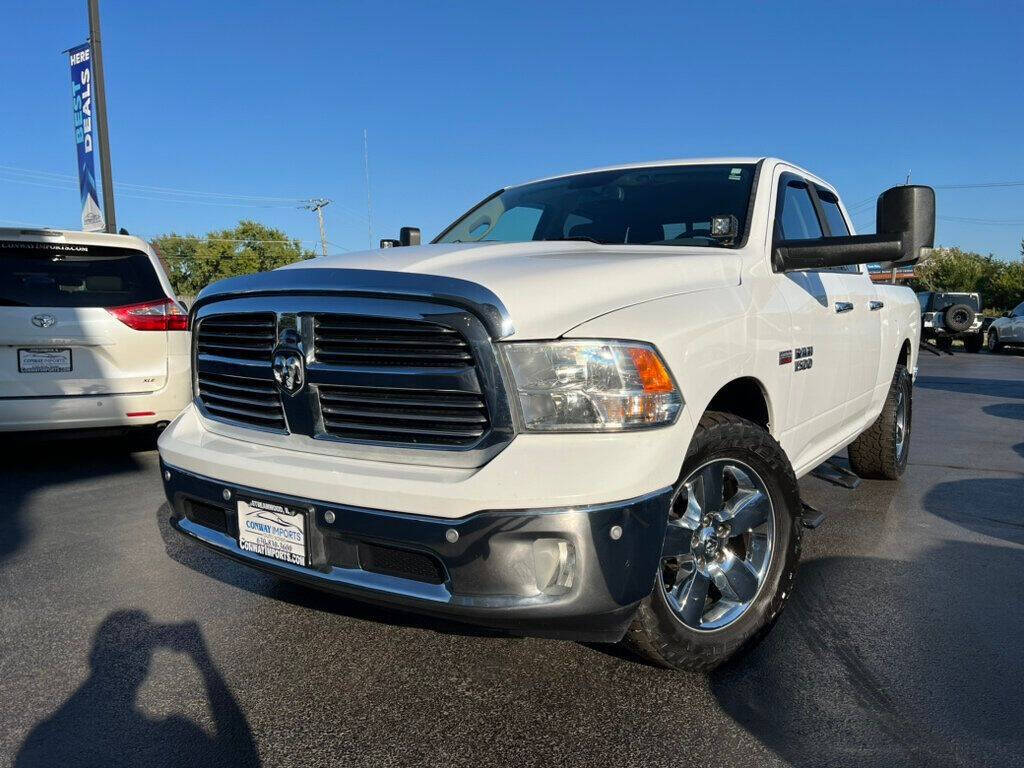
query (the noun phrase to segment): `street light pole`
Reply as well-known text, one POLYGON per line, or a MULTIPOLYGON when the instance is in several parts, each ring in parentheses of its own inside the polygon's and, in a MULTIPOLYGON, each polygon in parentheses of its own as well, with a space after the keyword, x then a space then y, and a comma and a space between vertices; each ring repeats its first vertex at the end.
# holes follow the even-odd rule
POLYGON ((98 133, 101 162, 101 173, 105 227, 105 231, 109 233, 117 232, 108 131, 106 100, 99 12, 99 0, 87 0, 88 8, 93 76, 95 117, 98 133))

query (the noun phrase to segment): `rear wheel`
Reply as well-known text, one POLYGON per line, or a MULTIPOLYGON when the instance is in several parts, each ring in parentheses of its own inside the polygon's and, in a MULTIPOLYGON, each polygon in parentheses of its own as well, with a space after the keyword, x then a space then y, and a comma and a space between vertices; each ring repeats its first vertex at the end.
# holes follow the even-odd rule
POLYGON ((983 335, 979 333, 964 337, 963 339, 966 351, 970 353, 979 353, 983 346, 983 335))
POLYGON ((676 485, 668 520, 662 558, 652 593, 642 602, 625 640, 635 651, 663 666, 706 672, 767 633, 792 590, 800 551, 799 496, 795 477, 784 451, 765 430, 750 422, 726 413, 709 412, 702 417, 676 485))
POLYGON ((987 343, 988 349, 991 353, 998 353, 1002 351, 1004 345, 999 341, 998 332, 994 329, 990 329, 988 333, 987 343))
POLYGON ((905 366, 897 365, 882 411, 876 421, 847 448, 851 467, 856 474, 865 478, 896 480, 901 476, 907 465, 912 422, 912 381, 905 366))

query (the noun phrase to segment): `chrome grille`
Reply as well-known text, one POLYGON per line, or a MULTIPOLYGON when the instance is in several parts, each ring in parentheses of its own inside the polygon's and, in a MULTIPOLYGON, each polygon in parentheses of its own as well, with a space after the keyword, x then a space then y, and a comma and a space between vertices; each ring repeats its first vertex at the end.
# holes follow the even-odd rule
POLYGON ((316 314, 314 318, 314 346, 316 359, 320 362, 350 366, 457 367, 471 367, 474 363, 468 342, 457 330, 439 324, 388 318, 335 314, 316 314))
POLYGON ((286 425, 281 399, 273 380, 234 375, 208 373, 200 370, 197 375, 199 397, 208 412, 220 418, 251 426, 284 430, 286 425))
POLYGON ((197 335, 197 351, 201 354, 207 354, 236 359, 268 361, 276 342, 276 318, 273 313, 220 314, 203 319, 198 328, 197 335))
POLYGON ((481 394, 423 389, 400 389, 320 385, 319 389, 320 403, 325 430, 330 435, 341 438, 407 443, 459 446, 472 444, 481 438, 490 427, 486 404, 481 394))
POLYGON ((502 450, 515 432, 490 330, 477 314, 457 305, 418 298, 300 294, 266 296, 235 296, 203 304, 201 296, 193 313, 193 347, 197 405, 208 420, 251 429, 252 442, 332 455, 426 465, 478 467, 502 450), (281 353, 283 366, 298 356, 301 361, 302 385, 293 390, 276 381, 275 355, 281 353))

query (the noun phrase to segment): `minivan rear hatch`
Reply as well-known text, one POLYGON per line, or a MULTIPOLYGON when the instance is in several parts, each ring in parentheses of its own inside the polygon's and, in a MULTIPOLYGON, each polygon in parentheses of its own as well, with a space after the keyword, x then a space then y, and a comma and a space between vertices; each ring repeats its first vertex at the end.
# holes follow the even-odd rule
POLYGON ((162 388, 167 381, 167 331, 133 329, 109 310, 116 308, 168 300, 148 254, 129 248, 31 240, 0 240, 0 397, 51 397, 149 392, 162 388))

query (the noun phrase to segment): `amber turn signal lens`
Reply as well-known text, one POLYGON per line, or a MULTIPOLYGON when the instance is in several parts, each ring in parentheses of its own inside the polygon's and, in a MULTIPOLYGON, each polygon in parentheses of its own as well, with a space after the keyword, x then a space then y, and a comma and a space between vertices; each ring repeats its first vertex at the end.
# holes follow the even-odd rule
POLYGON ((647 347, 629 347, 628 352, 633 361, 637 373, 642 382, 644 393, 665 393, 674 391, 674 385, 670 376, 664 365, 654 351, 647 347))

